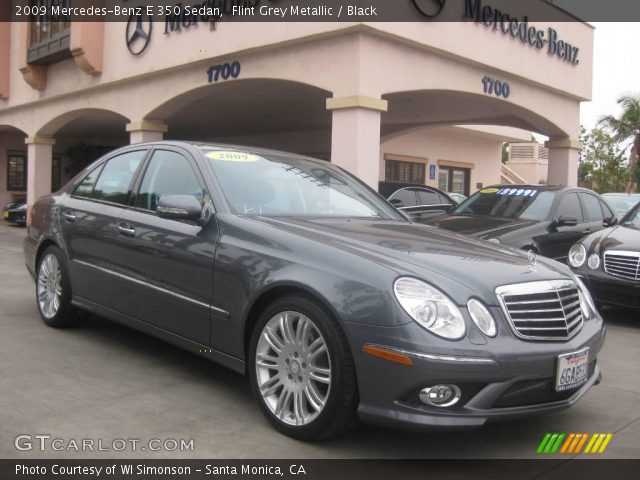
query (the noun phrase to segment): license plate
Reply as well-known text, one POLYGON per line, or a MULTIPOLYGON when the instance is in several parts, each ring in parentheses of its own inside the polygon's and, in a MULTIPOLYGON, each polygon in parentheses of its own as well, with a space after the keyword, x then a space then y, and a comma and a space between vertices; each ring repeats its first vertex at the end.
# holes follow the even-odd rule
POLYGON ((584 383, 588 380, 588 357, 589 349, 561 355, 558 358, 558 363, 556 381, 556 391, 560 392, 576 388, 584 383))
POLYGON ((9 213, 8 211, 4 211, 3 214, 3 218, 6 219, 9 217, 9 213))

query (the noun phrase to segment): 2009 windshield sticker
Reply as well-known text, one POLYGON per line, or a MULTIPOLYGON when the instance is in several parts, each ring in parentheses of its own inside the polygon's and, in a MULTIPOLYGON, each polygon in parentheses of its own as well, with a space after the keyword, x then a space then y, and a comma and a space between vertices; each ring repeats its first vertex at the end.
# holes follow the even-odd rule
MULTIPOLYGON (((496 192, 499 195, 521 196, 526 197, 533 197, 539 192, 534 189, 512 188, 506 187, 508 188, 503 188, 496 192)), ((484 193, 484 191, 480 191, 484 193)))
POLYGON ((251 154, 243 152, 233 151, 213 151, 206 154, 206 158, 207 157, 214 160, 218 160, 232 162, 254 162, 258 161, 261 157, 251 154))
POLYGON ((493 188, 489 187, 490 188, 485 188, 481 190, 481 193, 487 193, 485 194, 494 193, 498 192, 498 190, 497 188, 493 188))

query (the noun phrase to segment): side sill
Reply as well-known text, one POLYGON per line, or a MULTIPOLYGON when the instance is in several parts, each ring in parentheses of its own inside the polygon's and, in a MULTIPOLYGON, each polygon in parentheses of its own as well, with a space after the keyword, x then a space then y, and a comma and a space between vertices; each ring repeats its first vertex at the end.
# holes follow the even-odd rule
POLYGON ((243 375, 245 374, 245 361, 214 349, 208 346, 193 341, 127 315, 80 297, 74 295, 72 298, 72 304, 81 309, 106 318, 155 337, 159 339, 189 351, 197 355, 220 364, 234 371, 243 375))

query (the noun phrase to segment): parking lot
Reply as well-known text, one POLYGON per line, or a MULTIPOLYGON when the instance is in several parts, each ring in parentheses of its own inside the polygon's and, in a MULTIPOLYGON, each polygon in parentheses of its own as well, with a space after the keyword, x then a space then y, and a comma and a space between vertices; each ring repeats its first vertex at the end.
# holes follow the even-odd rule
POLYGON ((0 305, 0 429, 1 434, 0 457, 10 458, 273 458, 535 458, 537 446, 546 432, 611 432, 615 434, 602 458, 640 458, 640 316, 637 312, 609 309, 604 312, 608 329, 607 342, 599 358, 604 377, 602 383, 594 388, 574 407, 559 413, 506 423, 494 424, 476 431, 421 434, 367 427, 362 427, 342 438, 314 444, 301 443, 278 434, 266 423, 253 399, 246 379, 212 363, 155 339, 100 318, 90 317, 82 326, 64 330, 48 329, 40 320, 34 301, 34 284, 23 265, 22 240, 26 230, 0 225, 0 255, 2 294, 0 305), (20 434, 46 434, 65 439, 169 439, 193 439, 193 451, 133 452, 17 451, 13 440, 20 434))

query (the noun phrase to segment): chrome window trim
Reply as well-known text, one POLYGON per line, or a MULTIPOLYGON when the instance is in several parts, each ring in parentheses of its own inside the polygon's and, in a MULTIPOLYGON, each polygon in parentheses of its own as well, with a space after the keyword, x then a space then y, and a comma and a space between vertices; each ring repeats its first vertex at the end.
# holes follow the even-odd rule
POLYGON ((217 312, 225 316, 230 316, 229 312, 214 306, 193 298, 156 285, 123 274, 104 267, 98 266, 78 259, 74 259, 73 262, 108 274, 154 290, 167 294, 180 299, 217 312))
MULTIPOLYGON (((512 332, 519 338, 525 340, 567 342, 577 335, 582 329, 584 322, 584 317, 580 312, 580 323, 573 332, 569 333, 566 337, 556 337, 524 335, 519 332, 512 319, 503 296, 506 295, 521 295, 541 293, 556 293, 561 290, 571 288, 576 288, 579 292, 579 286, 573 281, 568 279, 566 280, 546 280, 499 286, 495 290, 496 295, 503 313, 507 320, 512 332)), ((567 329, 574 319, 568 322, 563 308, 563 316, 567 329)))

